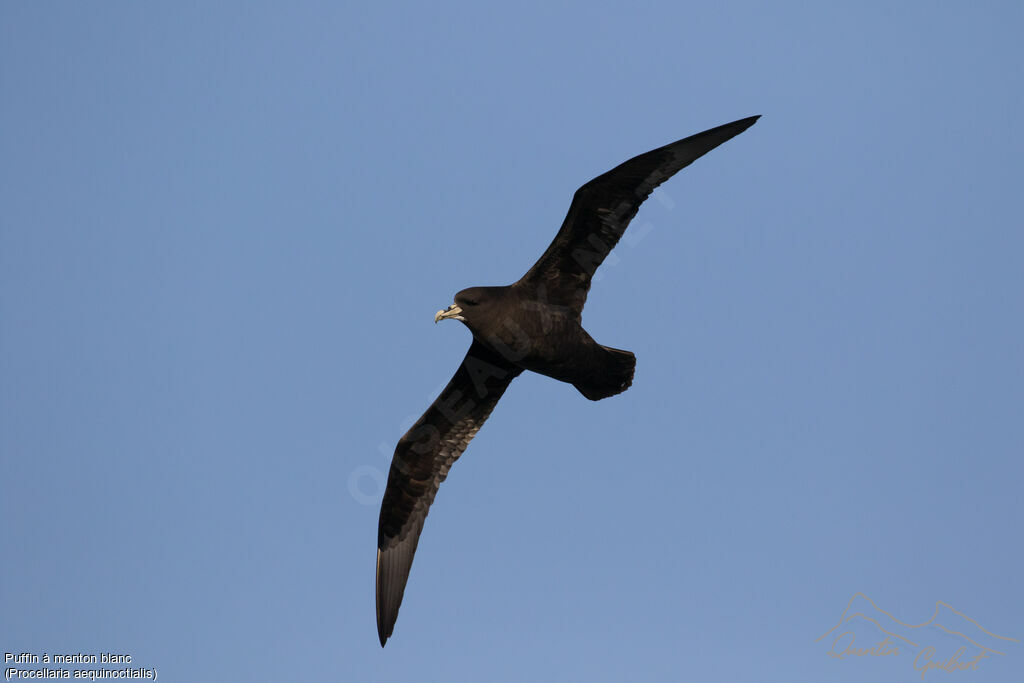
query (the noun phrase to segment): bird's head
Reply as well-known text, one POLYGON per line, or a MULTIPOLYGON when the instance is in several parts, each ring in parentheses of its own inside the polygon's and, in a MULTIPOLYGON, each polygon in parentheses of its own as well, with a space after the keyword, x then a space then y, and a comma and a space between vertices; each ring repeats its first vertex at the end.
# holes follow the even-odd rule
POLYGON ((491 310, 491 306, 499 296, 499 290, 506 289, 499 287, 473 287, 460 291, 455 295, 453 304, 435 314, 435 323, 448 319, 459 320, 472 329, 479 324, 485 323, 491 310))

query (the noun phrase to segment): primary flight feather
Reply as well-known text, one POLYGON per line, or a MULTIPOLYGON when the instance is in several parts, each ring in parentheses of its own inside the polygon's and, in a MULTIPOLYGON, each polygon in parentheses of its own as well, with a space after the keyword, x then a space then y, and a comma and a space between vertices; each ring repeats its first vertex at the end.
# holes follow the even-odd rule
POLYGON ((465 323, 474 337, 465 358, 439 397, 398 442, 389 473, 379 518, 376 576, 376 607, 378 634, 382 647, 393 632, 414 555, 428 510, 442 481, 483 424, 512 380, 527 369, 571 384, 588 399, 599 400, 625 391, 631 384, 636 360, 632 352, 601 346, 581 327, 581 315, 593 274, 621 237, 640 206, 655 188, 690 163, 756 123, 756 116, 726 124, 642 154, 591 180, 576 191, 563 224, 544 254, 520 280, 505 287, 474 287, 457 292, 453 304, 435 314, 435 322, 451 318, 465 323))

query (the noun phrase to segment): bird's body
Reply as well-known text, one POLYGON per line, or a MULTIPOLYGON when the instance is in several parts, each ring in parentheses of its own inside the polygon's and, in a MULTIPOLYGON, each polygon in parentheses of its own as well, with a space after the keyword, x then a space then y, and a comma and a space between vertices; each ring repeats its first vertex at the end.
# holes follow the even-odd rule
MULTIPOLYGON (((607 348, 594 341, 581 325, 580 320, 568 307, 547 301, 528 285, 516 283, 505 287, 476 287, 458 293, 455 298, 460 314, 478 342, 499 354, 502 358, 521 370, 528 370, 571 384, 586 387, 618 380, 614 385, 618 391, 599 396, 587 396, 596 400, 624 391, 631 381, 634 359, 631 353, 607 348), (625 370, 621 367, 624 359, 628 359, 625 370)), ((445 318, 445 311, 440 311, 438 320, 445 318)))
POLYGON ((473 287, 457 293, 453 304, 435 315, 435 322, 451 318, 465 323, 474 339, 460 367, 432 405, 398 442, 390 470, 379 521, 376 588, 378 634, 382 647, 392 632, 427 511, 450 468, 471 441, 513 379, 528 370, 574 385, 587 399, 598 400, 626 391, 633 379, 635 360, 633 353, 600 345, 581 327, 581 316, 593 273, 621 237, 639 207, 653 189, 694 160, 753 125, 758 117, 751 117, 700 133, 634 158, 583 185, 575 194, 562 228, 537 262, 518 282, 502 287, 473 287))

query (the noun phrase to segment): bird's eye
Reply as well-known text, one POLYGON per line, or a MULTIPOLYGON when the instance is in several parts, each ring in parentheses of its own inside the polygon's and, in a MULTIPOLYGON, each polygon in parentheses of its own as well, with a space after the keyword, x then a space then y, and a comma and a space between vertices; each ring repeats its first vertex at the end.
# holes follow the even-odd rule
POLYGON ((464 299, 463 302, 468 306, 475 306, 479 303, 475 300, 471 299, 464 299))

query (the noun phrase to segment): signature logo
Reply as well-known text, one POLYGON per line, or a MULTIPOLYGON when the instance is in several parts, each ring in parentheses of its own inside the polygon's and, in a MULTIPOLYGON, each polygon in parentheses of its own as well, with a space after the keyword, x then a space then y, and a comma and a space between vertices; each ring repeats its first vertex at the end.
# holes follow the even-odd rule
POLYGON ((909 660, 922 679, 930 672, 941 671, 949 673, 977 670, 991 656, 1005 656, 1012 644, 1021 642, 1017 639, 997 634, 983 627, 980 623, 944 602, 937 601, 931 618, 921 623, 912 624, 902 621, 880 607, 863 593, 856 593, 849 601, 835 625, 814 640, 829 645, 826 655, 837 660, 859 657, 871 657, 909 660))

